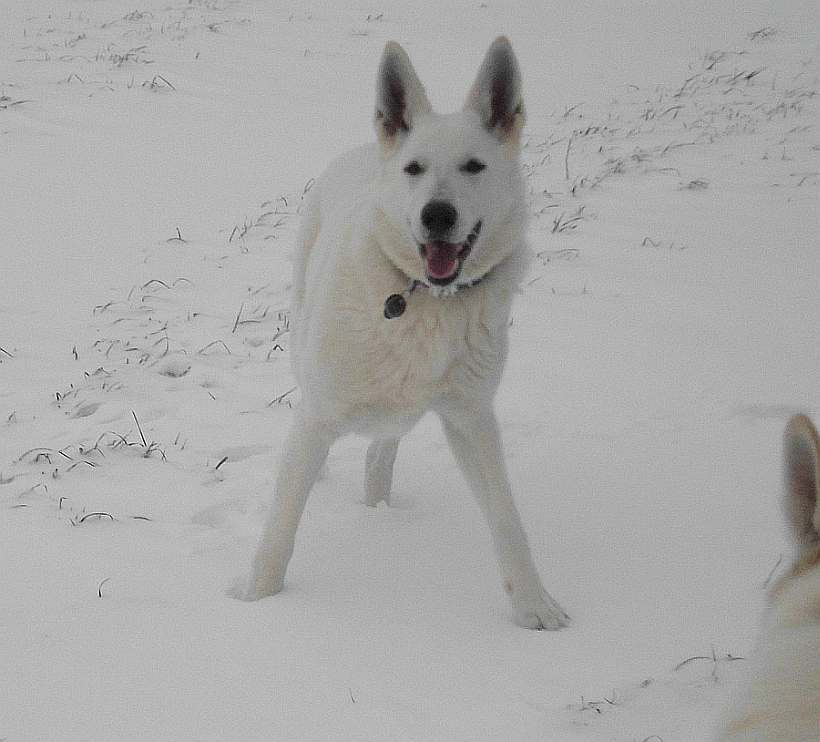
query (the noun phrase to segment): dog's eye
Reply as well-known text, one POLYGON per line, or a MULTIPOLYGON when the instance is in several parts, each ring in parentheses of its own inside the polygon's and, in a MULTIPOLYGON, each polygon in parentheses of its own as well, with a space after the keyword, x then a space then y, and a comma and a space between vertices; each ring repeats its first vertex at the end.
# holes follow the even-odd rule
POLYGON ((482 161, 472 158, 460 167, 460 171, 470 174, 475 174, 480 172, 484 170, 486 166, 482 161))
POLYGON ((422 174, 424 171, 424 169, 418 161, 414 160, 408 163, 404 168, 404 172, 412 176, 416 176, 422 174))

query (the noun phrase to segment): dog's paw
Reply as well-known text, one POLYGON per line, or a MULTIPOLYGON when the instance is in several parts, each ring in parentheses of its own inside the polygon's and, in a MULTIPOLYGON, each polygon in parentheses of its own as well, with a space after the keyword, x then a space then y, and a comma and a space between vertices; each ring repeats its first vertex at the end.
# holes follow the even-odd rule
POLYGON ((226 593, 228 597, 247 602, 254 602, 266 597, 272 596, 282 590, 283 585, 257 579, 250 579, 246 577, 240 577, 232 585, 227 588, 226 593))
POLYGON ((556 601, 545 591, 540 591, 540 594, 528 599, 513 600, 513 614, 515 623, 520 627, 537 630, 559 630, 570 625, 571 619, 556 601))
POLYGON ((365 494, 364 500, 363 501, 365 505, 372 508, 376 508, 380 502, 384 502, 386 506, 390 506, 390 492, 382 490, 381 491, 377 491, 372 488, 367 488, 365 494))

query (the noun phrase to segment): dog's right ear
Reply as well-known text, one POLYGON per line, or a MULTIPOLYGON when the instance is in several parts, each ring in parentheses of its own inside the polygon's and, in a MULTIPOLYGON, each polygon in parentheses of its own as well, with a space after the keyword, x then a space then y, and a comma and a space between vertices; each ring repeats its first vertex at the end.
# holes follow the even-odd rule
POLYGON ((811 546, 820 544, 820 473, 818 467, 820 460, 820 440, 817 432, 809 418, 804 415, 796 415, 789 421, 784 434, 785 507, 795 539, 800 546, 811 546))
POLYGON ((425 91, 405 51, 398 43, 391 41, 386 44, 380 63, 377 77, 375 122, 376 132, 386 152, 392 149, 399 137, 411 129, 414 122, 420 115, 429 114, 432 110, 425 91))

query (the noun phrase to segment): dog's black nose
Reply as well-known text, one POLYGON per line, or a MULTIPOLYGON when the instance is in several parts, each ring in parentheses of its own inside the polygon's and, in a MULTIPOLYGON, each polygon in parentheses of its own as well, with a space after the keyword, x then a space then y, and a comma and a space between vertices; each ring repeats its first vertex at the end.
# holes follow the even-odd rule
POLYGON ((425 228, 433 235, 443 235, 450 231, 455 225, 458 217, 458 213, 453 205, 446 201, 435 200, 427 203, 423 208, 421 212, 421 221, 425 228))

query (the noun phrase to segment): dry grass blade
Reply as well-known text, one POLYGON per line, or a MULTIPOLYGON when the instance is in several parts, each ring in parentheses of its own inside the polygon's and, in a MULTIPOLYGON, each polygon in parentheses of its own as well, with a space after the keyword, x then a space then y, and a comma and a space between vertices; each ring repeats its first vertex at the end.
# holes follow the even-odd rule
POLYGON ((88 518, 94 517, 101 518, 106 517, 113 521, 116 519, 110 513, 98 511, 98 512, 87 513, 77 520, 77 523, 81 524, 85 522, 88 518))
POLYGON ((772 37, 776 32, 776 28, 769 26, 767 26, 750 33, 746 36, 749 40, 756 41, 762 40, 772 37))
POLYGON ((176 226, 176 232, 177 232, 176 236, 170 238, 165 241, 169 243, 172 242, 179 242, 183 244, 187 244, 187 240, 182 237, 180 228, 176 226))
POLYGON ((764 590, 769 586, 775 574, 783 561, 783 554, 781 553, 777 561, 770 571, 762 586, 764 590))
POLYGON ((139 432, 143 446, 149 448, 147 443, 140 424, 138 419, 134 410, 131 411, 139 432))
POLYGON ((24 99, 18 100, 12 100, 9 96, 0 96, 0 110, 5 110, 15 106, 21 105, 33 101, 24 99))
POLYGON ((240 318, 245 305, 243 301, 240 307, 235 319, 232 330, 232 334, 234 334, 239 324, 240 318))
POLYGON ((209 343, 202 348, 197 352, 204 355, 207 350, 217 345, 221 345, 229 355, 231 355, 231 351, 224 341, 220 340, 216 340, 209 343))
POLYGON ((286 398, 297 389, 296 385, 282 394, 276 397, 267 404, 268 408, 276 404, 289 404, 286 398))
POLYGON ((684 660, 676 665, 673 669, 673 671, 678 671, 688 664, 695 661, 704 660, 712 661, 714 657, 710 656, 693 656, 684 660))
POLYGON ((570 180, 569 163, 569 156, 574 137, 574 131, 568 139, 567 147, 565 153, 564 164, 565 178, 568 182, 570 180))

